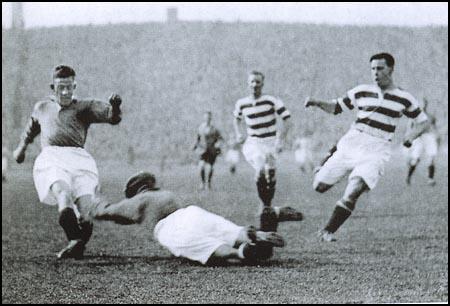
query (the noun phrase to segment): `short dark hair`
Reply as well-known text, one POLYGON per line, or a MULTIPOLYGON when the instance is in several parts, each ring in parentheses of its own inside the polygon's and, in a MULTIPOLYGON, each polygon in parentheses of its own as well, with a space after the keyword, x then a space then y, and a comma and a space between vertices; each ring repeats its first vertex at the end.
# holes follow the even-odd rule
POLYGON ((53 79, 58 78, 62 78, 75 77, 76 73, 75 73, 74 69, 69 66, 65 65, 59 65, 55 67, 53 71, 53 79))
POLYGON ((393 68, 395 64, 395 60, 393 56, 391 54, 387 53, 379 53, 374 55, 370 58, 370 62, 372 62, 372 60, 378 60, 385 59, 387 66, 393 68))
POLYGON ((263 73, 259 71, 254 70, 252 71, 251 71, 249 75, 260 75, 264 81, 265 77, 263 73))

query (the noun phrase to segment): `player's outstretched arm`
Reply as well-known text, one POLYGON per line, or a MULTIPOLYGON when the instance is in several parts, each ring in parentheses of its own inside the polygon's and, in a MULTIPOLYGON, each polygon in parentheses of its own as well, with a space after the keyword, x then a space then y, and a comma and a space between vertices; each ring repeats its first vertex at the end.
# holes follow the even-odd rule
POLYGON ((13 157, 16 161, 19 164, 23 162, 25 158, 25 154, 28 144, 32 143, 34 139, 40 132, 40 125, 37 120, 33 117, 31 117, 28 122, 24 131, 21 136, 20 141, 17 147, 13 152, 13 157))
POLYGON ((304 104, 305 108, 312 107, 312 106, 317 107, 318 107, 328 113, 334 114, 336 113, 337 101, 335 100, 328 101, 318 100, 313 99, 309 97, 308 96, 305 100, 304 104))

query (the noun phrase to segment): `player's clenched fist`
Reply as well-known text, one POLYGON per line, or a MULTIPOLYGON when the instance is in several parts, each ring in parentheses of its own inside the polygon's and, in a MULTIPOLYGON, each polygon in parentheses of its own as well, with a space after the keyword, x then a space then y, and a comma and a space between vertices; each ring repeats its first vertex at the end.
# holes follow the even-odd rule
POLYGON ((304 105, 305 108, 309 107, 314 105, 314 104, 313 100, 309 97, 308 96, 305 100, 304 105))
POLYGON ((24 150, 23 150, 19 148, 15 149, 17 150, 14 150, 13 154, 13 158, 15 159, 18 164, 19 162, 19 164, 23 162, 25 158, 25 154, 24 150))
POLYGON ((121 97, 120 96, 116 94, 112 94, 109 98, 109 103, 110 103, 112 107, 119 107, 121 105, 122 101, 121 97))

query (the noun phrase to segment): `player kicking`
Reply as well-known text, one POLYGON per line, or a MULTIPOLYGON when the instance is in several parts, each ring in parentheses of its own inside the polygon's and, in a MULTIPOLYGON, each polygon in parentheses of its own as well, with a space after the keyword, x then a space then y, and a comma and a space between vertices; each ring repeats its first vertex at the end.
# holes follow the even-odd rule
POLYGON ((233 124, 237 141, 244 144, 242 150, 244 157, 255 170, 255 177, 258 195, 262 203, 260 211, 260 229, 264 231, 276 231, 278 222, 273 224, 267 220, 274 219, 275 215, 279 222, 284 221, 297 221, 303 218, 302 214, 289 207, 272 207, 272 200, 274 196, 276 183, 275 174, 276 170, 275 165, 277 154, 281 152, 286 138, 287 133, 291 124, 289 120, 290 114, 281 100, 272 96, 263 94, 262 89, 264 85, 264 75, 260 72, 254 71, 249 74, 248 80, 248 84, 251 94, 244 98, 238 100, 235 104, 233 124), (247 130, 247 137, 244 142, 243 134, 241 130, 242 119, 244 119, 247 130), (277 132, 276 120, 276 116, 281 116, 281 129, 277 132))
POLYGON ((400 118, 403 114, 415 120, 417 126, 407 134, 403 145, 408 147, 429 125, 427 117, 421 110, 417 101, 411 94, 394 85, 392 74, 394 69, 394 59, 390 54, 382 53, 370 57, 373 85, 360 85, 350 90, 345 97, 327 101, 320 101, 307 98, 305 102, 305 107, 316 106, 329 113, 340 114, 345 108, 350 110, 357 108, 357 119, 348 132, 339 141, 335 150, 315 175, 314 184, 314 189, 321 193, 327 191, 345 175, 350 172, 349 180, 342 199, 338 201, 329 222, 320 233, 321 239, 325 241, 336 241, 334 234, 352 213, 356 203, 361 194, 375 187, 384 170, 385 165, 390 158, 392 145, 391 141, 400 118))
MULTIPOLYGON (((412 147, 408 151, 408 164, 409 168, 406 183, 410 185, 412 176, 420 160, 421 156, 423 152, 424 161, 428 169, 428 184, 433 187, 436 183, 434 178, 435 172, 435 159, 438 152, 438 145, 440 140, 436 125, 436 118, 427 111, 428 101, 424 98, 424 104, 423 109, 424 113, 428 116, 430 123, 429 128, 419 137, 413 141, 412 147)), ((409 131, 410 130, 414 129, 415 121, 411 121, 408 127, 409 131)))
POLYGON ((198 152, 200 157, 199 166, 200 174, 202 182, 201 187, 203 191, 206 187, 211 190, 211 181, 213 174, 213 169, 215 161, 217 157, 220 153, 220 142, 224 140, 221 135, 219 130, 213 126, 211 122, 212 118, 212 113, 208 111, 204 113, 204 121, 198 128, 197 140, 195 144, 193 149, 198 152), (207 179, 207 185, 205 184, 207 179))
POLYGON ((15 159, 19 164, 24 161, 27 147, 37 135, 41 133, 41 144, 42 150, 34 163, 33 174, 34 182, 41 202, 51 205, 58 205, 59 223, 63 229, 69 241, 68 245, 56 255, 59 259, 68 257, 81 258, 87 243, 92 233, 92 223, 80 214, 82 206, 87 207, 92 204, 92 198, 95 193, 99 183, 97 166, 91 155, 84 148, 88 129, 91 123, 103 123, 118 124, 121 120, 121 113, 120 109, 121 99, 118 95, 112 95, 109 99, 109 104, 95 100, 80 100, 73 97, 76 86, 75 77, 75 71, 69 66, 60 65, 53 70, 53 82, 50 86, 55 95, 36 104, 17 148, 13 154, 15 159))
POLYGON ((240 259, 244 260, 257 261, 268 259, 264 254, 260 254, 258 246, 262 243, 275 247, 282 247, 286 244, 278 233, 258 231, 252 226, 245 227, 239 226, 224 218, 193 205, 185 207, 178 204, 172 192, 156 189, 156 179, 151 173, 141 172, 128 179, 125 189, 126 199, 114 204, 110 204, 100 199, 95 206, 91 206, 90 215, 98 220, 113 221, 120 224, 145 224, 153 233, 154 239, 176 256, 185 258, 205 264, 211 263, 217 260, 240 259))

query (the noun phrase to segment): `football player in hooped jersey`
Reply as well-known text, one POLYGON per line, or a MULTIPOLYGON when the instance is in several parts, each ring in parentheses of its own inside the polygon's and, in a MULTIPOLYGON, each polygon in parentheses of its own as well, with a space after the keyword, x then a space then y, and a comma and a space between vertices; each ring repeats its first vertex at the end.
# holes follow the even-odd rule
POLYGON ((19 164, 24 161, 27 147, 40 133, 42 151, 34 162, 33 177, 40 201, 46 204, 58 206, 59 222, 65 233, 69 242, 67 246, 57 254, 57 258, 82 258, 86 243, 87 243, 92 233, 92 223, 83 213, 91 204, 99 183, 97 166, 91 155, 84 149, 88 128, 92 123, 103 123, 118 124, 121 120, 121 98, 114 93, 109 99, 109 103, 90 99, 75 99, 73 95, 76 87, 75 72, 70 66, 61 65, 54 68, 51 88, 55 95, 36 104, 17 148, 12 155, 19 164))
POLYGON ((249 74, 248 80, 248 84, 251 94, 244 98, 238 100, 235 105, 233 122, 237 141, 241 143, 245 140, 241 131, 241 125, 243 118, 247 132, 247 137, 243 145, 242 151, 245 158, 255 170, 255 177, 258 195, 262 203, 262 207, 260 216, 261 230, 268 231, 275 231, 277 227, 277 223, 269 220, 288 221, 301 221, 303 217, 301 213, 290 207, 272 207, 272 200, 274 196, 276 183, 275 174, 275 163, 277 154, 281 152, 286 138, 287 133, 291 124, 289 120, 290 114, 281 100, 272 96, 263 94, 262 89, 264 85, 264 75, 260 72, 254 71, 249 74), (277 116, 281 117, 281 130, 277 131, 276 118, 277 116))
POLYGON ((416 99, 409 93, 395 86, 393 79, 394 66, 395 62, 393 56, 387 53, 380 53, 370 57, 371 70, 374 84, 356 86, 343 97, 329 101, 324 101, 307 98, 305 102, 305 107, 316 106, 329 113, 338 114, 346 110, 357 109, 357 119, 350 129, 339 141, 336 148, 317 173, 314 180, 314 189, 321 193, 327 191, 345 175, 350 172, 349 180, 342 199, 338 201, 329 222, 319 233, 322 241, 336 241, 334 234, 351 214, 360 195, 369 190, 374 188, 383 172, 385 166, 391 155, 392 145, 391 141, 400 118, 403 114, 416 122, 416 127, 405 136, 404 145, 409 148, 413 140, 417 138, 429 125, 428 118, 420 108, 416 99))

